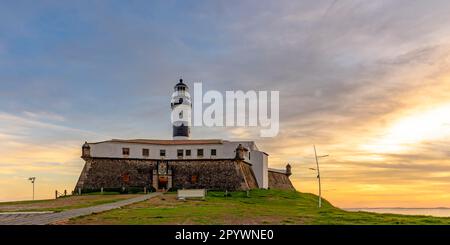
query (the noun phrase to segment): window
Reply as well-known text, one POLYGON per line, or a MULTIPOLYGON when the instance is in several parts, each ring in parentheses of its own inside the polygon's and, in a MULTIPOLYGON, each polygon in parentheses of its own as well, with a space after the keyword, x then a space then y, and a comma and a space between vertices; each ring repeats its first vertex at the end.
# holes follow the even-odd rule
POLYGON ((122 177, 122 181, 125 183, 129 183, 130 178, 129 173, 125 173, 120 177, 122 177))
POLYGON ((160 155, 161 157, 165 157, 166 155, 166 151, 162 149, 160 151, 160 155))
POLYGON ((203 149, 197 149, 197 156, 202 157, 203 157, 204 153, 203 149))
POLYGON ((191 150, 189 149, 187 150, 186 151, 186 156, 191 156, 191 150))
POLYGON ((177 152, 177 157, 183 157, 183 149, 178 149, 177 152))
POLYGON ((251 160, 251 156, 249 151, 248 156, 249 160, 251 160))
POLYGON ((191 178, 191 184, 196 184, 198 181, 198 175, 192 175, 191 178))
POLYGON ((217 149, 211 149, 211 156, 216 156, 216 152, 217 154, 216 150, 217 149))
POLYGON ((144 149, 146 148, 142 149, 142 155, 146 157, 150 156, 149 155, 149 149, 144 149))
POLYGON ((128 156, 130 153, 130 148, 122 148, 122 154, 126 156, 128 156))

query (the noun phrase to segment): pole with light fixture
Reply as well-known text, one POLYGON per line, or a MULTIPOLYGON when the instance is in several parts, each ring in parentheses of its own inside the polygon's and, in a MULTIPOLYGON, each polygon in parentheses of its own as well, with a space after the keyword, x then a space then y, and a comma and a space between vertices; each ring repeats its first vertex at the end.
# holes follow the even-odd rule
POLYGON ((30 180, 32 184, 33 188, 32 186, 33 189, 32 200, 34 200, 35 192, 34 184, 35 182, 36 177, 29 177, 28 180, 30 180))
MULTIPOLYGON (((328 155, 317 156, 316 148, 315 145, 313 145, 314 149, 316 163, 317 169, 317 175, 319 188, 319 192, 318 207, 321 208, 321 182, 320 171, 318 159, 321 158, 330 156, 328 155)), ((312 169, 314 170, 315 169, 311 168, 312 169)))

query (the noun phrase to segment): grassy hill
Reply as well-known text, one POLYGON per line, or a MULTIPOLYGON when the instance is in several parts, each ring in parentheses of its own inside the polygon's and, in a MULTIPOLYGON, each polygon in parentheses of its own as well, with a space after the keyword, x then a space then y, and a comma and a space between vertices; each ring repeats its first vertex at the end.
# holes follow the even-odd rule
POLYGON ((379 214, 364 212, 348 212, 334 207, 324 199, 322 208, 317 208, 317 196, 310 194, 292 191, 270 190, 252 190, 248 198, 245 192, 233 192, 226 198, 223 192, 209 192, 205 201, 199 200, 178 201, 175 193, 168 193, 147 201, 127 206, 123 208, 70 220, 68 224, 384 224, 450 224, 450 218, 440 218, 428 216, 410 216, 390 214, 379 214))
POLYGON ((93 193, 95 194, 84 195, 82 196, 69 196, 56 199, 52 199, 29 201, 1 202, 0 205, 0 212, 7 212, 30 211, 51 211, 58 212, 72 209, 81 208, 114 202, 138 196, 136 195, 121 195, 118 193, 105 193, 102 195, 93 193))

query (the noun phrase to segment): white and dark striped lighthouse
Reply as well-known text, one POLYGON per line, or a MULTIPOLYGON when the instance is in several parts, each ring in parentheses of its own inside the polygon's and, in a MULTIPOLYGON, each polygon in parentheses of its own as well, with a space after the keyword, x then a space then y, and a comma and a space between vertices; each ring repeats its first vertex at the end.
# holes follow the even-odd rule
POLYGON ((191 117, 191 111, 192 107, 190 95, 188 91, 189 90, 188 86, 184 83, 181 78, 174 88, 174 92, 172 95, 171 103, 172 115, 173 137, 174 140, 181 139, 188 139, 190 135, 191 117))

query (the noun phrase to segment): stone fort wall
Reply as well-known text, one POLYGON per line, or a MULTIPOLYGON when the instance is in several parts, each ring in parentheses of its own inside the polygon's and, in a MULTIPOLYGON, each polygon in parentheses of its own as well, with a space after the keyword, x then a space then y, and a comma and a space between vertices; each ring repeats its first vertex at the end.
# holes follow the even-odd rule
POLYGON ((270 171, 268 173, 269 184, 269 188, 274 189, 284 189, 295 190, 295 189, 290 180, 288 175, 282 173, 270 171))
MULTIPOLYGON (((174 189, 185 188, 204 188, 214 190, 244 190, 258 188, 256 180, 250 164, 240 160, 228 159, 204 159, 200 160, 170 160, 166 161, 169 167, 172 171, 172 184, 174 189)), ((85 158, 86 162, 78 181, 75 190, 79 188, 83 190, 98 190, 102 188, 143 187, 151 188, 153 179, 153 170, 157 168, 157 164, 158 160, 128 159, 98 158, 85 158)))

